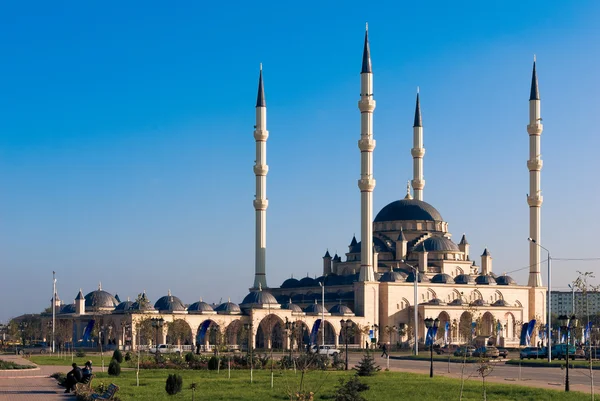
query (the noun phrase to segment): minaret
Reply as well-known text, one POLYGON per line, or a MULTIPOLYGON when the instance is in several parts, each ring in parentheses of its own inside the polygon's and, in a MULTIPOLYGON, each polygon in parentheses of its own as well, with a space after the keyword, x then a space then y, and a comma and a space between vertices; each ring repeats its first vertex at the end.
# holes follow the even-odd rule
POLYGON ((534 58, 530 96, 529 103, 529 123, 527 127, 527 131, 529 135, 529 158, 527 165, 529 171, 530 185, 527 201, 530 209, 530 228, 529 237, 537 243, 530 241, 529 245, 530 259, 529 257, 530 271, 528 285, 532 287, 537 287, 542 286, 541 274, 540 272, 541 250, 536 243, 540 244, 541 230, 541 208, 543 201, 540 186, 540 180, 542 165, 540 144, 541 134, 543 130, 542 119, 540 113, 540 99, 538 87, 535 58, 534 58))
POLYGON ((255 278, 253 288, 267 288, 266 277, 266 212, 268 205, 268 200, 266 196, 266 178, 268 171, 268 166, 266 163, 266 142, 268 138, 266 105, 264 93, 262 70, 262 63, 260 68, 257 99, 256 106, 256 123, 254 132, 254 136, 256 143, 256 158, 254 167, 254 171, 256 178, 256 194, 253 203, 256 214, 256 230, 255 267, 255 278))
POLYGON ((415 113, 413 129, 413 147, 411 150, 411 154, 413 158, 413 177, 412 184, 414 196, 414 199, 422 201, 423 199, 423 189, 425 185, 425 181, 423 178, 423 157, 425 153, 425 149, 423 146, 423 132, 419 94, 419 90, 417 87, 417 92, 415 113))
POLYGON ((359 277, 359 281, 375 282, 373 266, 373 211, 373 192, 376 182, 373 176, 373 151, 376 145, 373 135, 373 112, 376 106, 376 102, 373 98, 373 78, 368 37, 368 25, 366 26, 361 75, 361 92, 358 107, 361 113, 361 136, 358 144, 361 154, 361 176, 357 183, 361 193, 361 267, 359 277))

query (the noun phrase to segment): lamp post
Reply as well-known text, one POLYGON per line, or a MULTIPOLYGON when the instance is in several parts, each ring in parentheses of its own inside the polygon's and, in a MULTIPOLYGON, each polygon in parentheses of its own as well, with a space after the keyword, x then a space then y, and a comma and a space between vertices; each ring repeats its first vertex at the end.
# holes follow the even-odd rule
POLYGON ((159 346, 158 334, 160 329, 161 331, 164 324, 164 320, 161 316, 161 318, 153 318, 151 319, 152 325, 156 330, 156 336, 155 341, 156 339, 155 350, 155 356, 157 363, 159 359, 159 351, 158 344, 159 346))
POLYGON ((248 346, 250 350, 250 378, 251 384, 253 381, 253 348, 252 341, 250 341, 251 336, 252 332, 252 324, 250 323, 244 323, 244 327, 248 332, 248 346))
POLYGON ((561 327, 561 329, 567 333, 566 356, 566 369, 565 388, 565 392, 570 391, 569 380, 569 342, 571 335, 572 330, 578 326, 578 321, 575 315, 573 315, 569 318, 567 315, 562 315, 558 317, 561 327))
POLYGON ((551 255, 549 250, 540 244, 534 239, 528 237, 528 240, 542 249, 546 251, 548 255, 547 262, 548 277, 547 302, 547 339, 548 337, 547 344, 548 358, 548 362, 551 362, 551 346, 552 342, 551 335, 551 255))
MULTIPOLYGON (((439 327, 440 322, 438 318, 434 319, 430 318, 426 318, 425 320, 424 318, 425 327, 429 330, 433 328, 435 332, 435 330, 439 327)), ((430 378, 434 377, 433 376, 433 335, 430 341, 430 378)))
POLYGON ((352 321, 349 319, 346 320, 342 319, 340 321, 341 327, 344 331, 345 349, 345 370, 348 370, 348 328, 352 326, 352 321))
POLYGON ((575 315, 575 284, 574 282, 572 286, 572 284, 568 284, 568 286, 572 291, 572 315, 575 315))
POLYGON ((417 324, 418 318, 418 282, 419 274, 417 268, 409 264, 403 260, 400 261, 413 270, 414 280, 414 338, 415 342, 414 347, 414 352, 415 356, 418 355, 418 322, 417 324))

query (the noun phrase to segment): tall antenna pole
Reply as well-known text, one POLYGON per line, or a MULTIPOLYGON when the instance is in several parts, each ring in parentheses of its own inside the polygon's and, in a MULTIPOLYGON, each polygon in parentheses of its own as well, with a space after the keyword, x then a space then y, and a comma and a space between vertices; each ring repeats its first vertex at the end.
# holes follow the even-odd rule
POLYGON ((56 304, 56 284, 55 271, 53 271, 53 287, 52 308, 52 353, 56 352, 55 351, 55 326, 56 304))

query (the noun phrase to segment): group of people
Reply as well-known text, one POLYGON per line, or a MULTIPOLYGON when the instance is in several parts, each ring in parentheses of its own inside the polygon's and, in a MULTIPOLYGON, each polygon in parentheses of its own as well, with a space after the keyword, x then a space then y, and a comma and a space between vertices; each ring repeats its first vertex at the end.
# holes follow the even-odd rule
POLYGON ((72 364, 72 370, 67 373, 67 376, 64 384, 66 388, 65 393, 69 393, 75 389, 75 385, 80 382, 83 383, 87 383, 91 380, 92 372, 92 361, 88 360, 85 364, 83 370, 75 363, 72 364))

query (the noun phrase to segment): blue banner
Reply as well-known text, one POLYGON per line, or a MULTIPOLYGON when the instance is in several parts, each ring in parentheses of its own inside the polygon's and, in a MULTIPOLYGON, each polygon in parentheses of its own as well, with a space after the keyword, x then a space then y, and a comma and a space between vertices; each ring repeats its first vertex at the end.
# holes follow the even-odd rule
POLYGON ((208 320, 203 322, 197 335, 196 340, 197 344, 199 344, 204 345, 205 335, 212 321, 208 320))
POLYGON ((93 319, 89 321, 84 331, 82 339, 83 342, 87 342, 90 340, 90 336, 94 326, 95 322, 93 319))
POLYGON ((425 345, 428 346, 434 345, 432 344, 434 343, 437 333, 437 329, 436 327, 432 327, 427 329, 425 345))
POLYGON ((524 323, 522 326, 521 333, 520 342, 520 346, 526 346, 528 345, 527 341, 527 337, 528 323, 524 323))
POLYGON ((314 324, 309 338, 309 345, 316 344, 318 343, 317 339, 319 328, 321 323, 321 319, 317 319, 314 324))
POLYGON ((444 341, 447 346, 448 343, 448 339, 450 328, 450 324, 448 320, 445 324, 444 341))
POLYGON ((537 320, 533 319, 528 323, 527 331, 527 335, 526 340, 527 344, 525 345, 530 346, 531 344, 531 336, 535 327, 536 321, 537 320))

